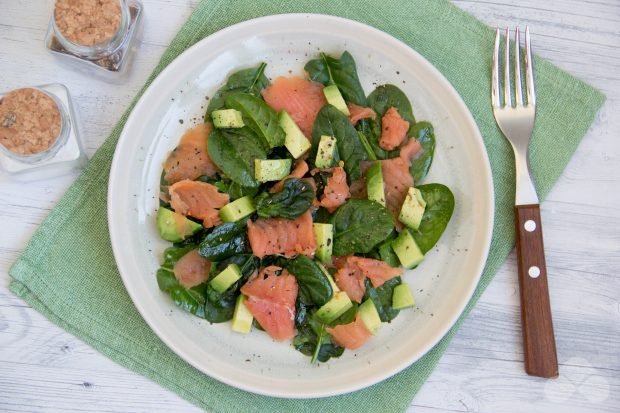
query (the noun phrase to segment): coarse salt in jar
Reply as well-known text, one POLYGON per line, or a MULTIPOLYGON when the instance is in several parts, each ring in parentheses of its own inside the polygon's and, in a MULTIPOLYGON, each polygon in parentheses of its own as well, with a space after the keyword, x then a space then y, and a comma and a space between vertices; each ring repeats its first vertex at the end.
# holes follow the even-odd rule
POLYGON ((0 167, 5 172, 23 180, 40 179, 62 174, 84 166, 87 160, 77 127, 75 114, 68 91, 62 84, 51 84, 42 86, 16 89, 0 95, 0 167))
POLYGON ((136 0, 56 0, 50 22, 46 38, 46 46, 52 52, 65 58, 68 62, 79 63, 79 67, 92 69, 110 80, 118 79, 126 72, 137 43, 142 19, 142 5, 136 0))

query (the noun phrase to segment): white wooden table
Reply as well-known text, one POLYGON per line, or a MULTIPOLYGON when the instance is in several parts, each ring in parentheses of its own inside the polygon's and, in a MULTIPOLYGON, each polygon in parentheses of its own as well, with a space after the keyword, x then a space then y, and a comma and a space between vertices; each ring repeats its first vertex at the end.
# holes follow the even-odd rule
MULTIPOLYGON (((441 362, 412 403, 410 412, 550 412, 620 412, 620 193, 620 0, 461 0, 454 3, 494 26, 530 25, 536 52, 603 91, 609 98, 571 162, 542 207, 551 298, 560 366, 560 379, 547 381, 527 376, 523 370, 517 278, 514 254, 509 258, 455 338, 441 362)), ((119 366, 45 319, 8 291, 8 270, 34 231, 76 177, 73 175, 23 186, 0 176, 0 411, 72 412, 199 412, 196 407, 146 379, 119 366)), ((88 153, 94 153, 153 68, 167 45, 195 6, 197 0, 143 0, 146 12, 144 38, 130 78, 122 87, 115 87, 61 67, 42 47, 52 2, 39 0, 2 0, 0 8, 0 90, 59 81, 68 85, 80 111, 88 153)))

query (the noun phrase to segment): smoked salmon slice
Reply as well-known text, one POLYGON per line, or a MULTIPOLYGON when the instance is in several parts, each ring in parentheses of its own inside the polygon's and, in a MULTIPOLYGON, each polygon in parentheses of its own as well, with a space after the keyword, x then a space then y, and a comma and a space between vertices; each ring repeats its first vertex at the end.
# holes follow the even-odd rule
POLYGON ((352 301, 361 302, 365 293, 365 278, 369 279, 374 287, 378 288, 386 281, 395 277, 402 275, 402 269, 398 268, 393 268, 383 261, 369 258, 350 256, 338 257, 334 259, 334 263, 337 269, 335 276, 335 281, 339 288, 345 291, 352 301))
POLYGON ((169 187, 170 199, 170 203, 175 212, 202 220, 204 227, 208 228, 221 224, 220 220, 218 210, 229 202, 229 198, 228 194, 218 192, 218 189, 213 185, 200 181, 182 180, 169 187))
POLYGON ((293 169, 289 175, 280 181, 275 184, 270 190, 271 193, 273 193, 281 191, 284 185, 284 180, 291 178, 298 178, 300 179, 304 177, 309 170, 309 167, 305 160, 298 160, 295 164, 293 169))
POLYGON ((170 185, 185 179, 194 180, 203 175, 211 176, 218 172, 218 169, 210 159, 207 150, 207 146, 208 136, 212 129, 211 123, 202 123, 186 131, 182 137, 178 145, 170 154, 164 164, 164 178, 170 185))
POLYGON ((387 150, 392 150, 400 146, 407 137, 407 133, 409 128, 409 122, 403 119, 395 107, 390 107, 385 113, 382 118, 381 125, 381 136, 379 144, 382 149, 387 150))
POLYGON ((248 236, 253 253, 257 257, 262 258, 268 255, 282 255, 288 258, 291 258, 299 254, 313 256, 316 250, 316 242, 314 236, 312 224, 312 217, 310 211, 308 211, 294 220, 279 217, 275 218, 259 219, 253 222, 248 220, 248 236))
POLYGON ((320 205, 326 208, 331 214, 339 207, 345 203, 347 199, 351 197, 351 195, 347 181, 347 174, 341 166, 333 168, 332 172, 332 176, 328 178, 323 194, 320 201, 320 205))
POLYGON ((350 116, 350 120, 353 125, 356 125, 358 121, 369 118, 375 120, 377 115, 373 109, 367 107, 363 107, 352 103, 346 103, 349 110, 350 116))
POLYGON ((362 346, 372 335, 362 320, 360 314, 358 313, 355 320, 351 323, 343 325, 338 325, 334 327, 327 327, 326 330, 332 337, 334 343, 347 349, 356 349, 362 346))
POLYGON ((413 178, 409 171, 409 162, 400 157, 381 161, 384 182, 386 206, 396 220, 396 225, 397 229, 401 229, 402 225, 398 220, 401 208, 407 194, 409 188, 414 185, 413 178))
POLYGON ((264 99, 268 105, 277 111, 286 110, 307 138, 311 138, 314 122, 319 111, 327 102, 323 94, 323 85, 300 77, 291 76, 293 77, 277 77, 270 86, 263 90, 262 94, 264 99))
POLYGON ((207 281, 211 265, 210 261, 198 254, 198 250, 191 250, 191 251, 182 256, 175 264, 173 270, 175 277, 182 286, 189 289, 207 281))
POLYGON ((274 339, 280 341, 292 338, 296 334, 294 321, 295 317, 295 304, 298 292, 298 286, 296 278, 285 270, 276 266, 268 266, 252 276, 245 285, 241 286, 241 292, 249 297, 245 304, 248 309, 267 333, 274 339))

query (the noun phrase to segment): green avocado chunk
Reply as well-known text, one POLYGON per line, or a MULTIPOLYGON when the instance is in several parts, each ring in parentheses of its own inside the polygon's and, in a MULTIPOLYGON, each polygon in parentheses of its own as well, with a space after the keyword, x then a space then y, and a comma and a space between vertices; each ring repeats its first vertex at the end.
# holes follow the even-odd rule
POLYGON ((412 187, 409 189, 400 211, 399 220, 401 222, 410 228, 416 230, 419 228, 426 207, 426 203, 419 189, 412 187))
POLYGON ((385 207, 386 206, 384 184, 381 162, 374 162, 369 168, 367 172, 367 187, 368 199, 376 202, 380 204, 385 207))
POLYGON ((401 232, 397 238, 391 244, 394 251, 398 257, 402 265, 406 268, 410 269, 416 266, 424 259, 424 255, 411 234, 409 230, 405 228, 401 232))
POLYGON ((256 209, 250 196, 244 196, 226 205, 219 210, 219 214, 222 221, 227 222, 235 222, 253 213, 256 209))
POLYGON ((394 287, 392 298, 392 307, 397 310, 412 307, 416 304, 410 288, 406 283, 402 283, 394 287))
POLYGON ((232 330, 237 332, 246 334, 250 332, 252 327, 253 321, 253 316, 244 303, 247 301, 247 297, 241 293, 237 298, 233 315, 232 322, 232 330))
POLYGON ((182 215, 164 207, 160 207, 157 213, 157 227, 160 235, 165 241, 177 242, 181 241, 202 229, 202 225, 191 220, 182 215))
POLYGON ((376 334, 381 325, 381 320, 378 312, 371 298, 369 298, 360 305, 358 310, 361 318, 368 330, 374 335, 376 334))
POLYGON ((287 149, 296 160, 311 148, 310 141, 305 136, 293 119, 284 109, 278 115, 278 119, 280 126, 284 131, 286 135, 284 144, 287 149))
POLYGON ((292 159, 255 159, 255 179, 260 182, 276 181, 284 178, 289 175, 292 164, 292 159))
POLYGON ((340 91, 336 85, 331 85, 324 88, 323 92, 327 102, 335 107, 347 116, 351 115, 345 101, 340 91))

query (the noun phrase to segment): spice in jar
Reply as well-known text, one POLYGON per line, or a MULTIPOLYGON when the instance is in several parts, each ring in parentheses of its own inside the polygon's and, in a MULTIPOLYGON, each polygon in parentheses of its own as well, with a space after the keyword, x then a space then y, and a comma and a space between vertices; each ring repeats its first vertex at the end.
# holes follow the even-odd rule
POLYGON ((22 88, 9 92, 0 99, 0 144, 13 153, 20 155, 33 155, 47 150, 53 145, 60 135, 62 126, 60 109, 54 100, 47 94, 37 89, 31 88, 22 88))
POLYGON ((56 0, 54 12, 54 17, 56 25, 63 36, 68 40, 73 43, 84 46, 91 46, 106 43, 112 40, 120 28, 122 16, 120 0, 56 0))

